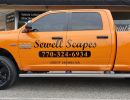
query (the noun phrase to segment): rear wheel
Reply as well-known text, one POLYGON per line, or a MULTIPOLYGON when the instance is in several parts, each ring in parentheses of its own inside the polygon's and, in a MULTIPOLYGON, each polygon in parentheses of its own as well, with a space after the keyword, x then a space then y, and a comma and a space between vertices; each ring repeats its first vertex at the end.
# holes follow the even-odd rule
POLYGON ((0 90, 5 89, 9 87, 14 84, 14 83, 16 80, 18 76, 18 74, 14 63, 12 62, 14 61, 12 61, 6 57, 2 56, 0 56, 0 90))

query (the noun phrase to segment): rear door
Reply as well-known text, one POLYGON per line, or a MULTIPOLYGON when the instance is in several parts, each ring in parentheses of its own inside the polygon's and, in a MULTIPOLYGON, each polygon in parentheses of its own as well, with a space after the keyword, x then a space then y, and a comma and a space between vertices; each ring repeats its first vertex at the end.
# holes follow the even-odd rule
POLYGON ((67 35, 66 51, 68 51, 67 65, 68 69, 75 70, 106 70, 110 69, 110 63, 109 63, 111 51, 111 45, 112 47, 111 40, 112 36, 110 31, 108 19, 105 12, 93 12, 89 11, 87 12, 73 12, 69 14, 69 25, 67 35))

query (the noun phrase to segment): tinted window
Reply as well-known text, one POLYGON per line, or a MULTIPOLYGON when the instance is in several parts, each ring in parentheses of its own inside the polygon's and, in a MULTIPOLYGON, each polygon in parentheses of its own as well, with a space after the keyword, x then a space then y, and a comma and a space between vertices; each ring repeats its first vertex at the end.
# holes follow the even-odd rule
POLYGON ((71 16, 70 24, 69 29, 72 30, 101 30, 102 28, 102 21, 101 17, 99 13, 95 13, 91 12, 93 13, 72 13, 71 16))
POLYGON ((42 32, 47 31, 62 31, 67 30, 67 22, 66 24, 67 20, 67 17, 65 13, 59 13, 55 14, 50 14, 40 19, 33 23, 32 27, 33 29, 37 29, 39 31, 44 31, 42 32))

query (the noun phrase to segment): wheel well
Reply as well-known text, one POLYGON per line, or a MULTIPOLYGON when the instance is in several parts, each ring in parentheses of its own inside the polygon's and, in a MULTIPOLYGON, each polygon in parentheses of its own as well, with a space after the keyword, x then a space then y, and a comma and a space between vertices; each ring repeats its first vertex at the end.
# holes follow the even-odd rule
POLYGON ((19 70, 18 65, 14 58, 10 52, 2 48, 0 48, 0 55, 3 56, 7 57, 8 58, 13 61, 13 62, 15 65, 18 72, 19 74, 19 70))

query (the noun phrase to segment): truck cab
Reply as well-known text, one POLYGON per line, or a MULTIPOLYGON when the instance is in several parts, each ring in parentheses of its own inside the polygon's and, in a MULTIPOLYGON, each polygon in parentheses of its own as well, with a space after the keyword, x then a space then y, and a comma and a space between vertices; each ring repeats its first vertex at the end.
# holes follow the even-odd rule
POLYGON ((48 12, 44 14, 33 20, 32 19, 31 26, 31 32, 27 32, 20 31, 23 32, 19 34, 19 45, 22 46, 19 51, 20 53, 20 57, 21 65, 23 70, 29 70, 33 71, 50 70, 62 71, 67 70, 79 71, 86 70, 111 70, 113 67, 114 61, 113 59, 115 55, 116 51, 116 41, 115 31, 111 29, 113 27, 111 23, 110 22, 112 18, 110 16, 109 20, 107 14, 108 11, 104 10, 100 11, 101 10, 71 10, 67 11, 62 11, 48 12), (32 58, 34 59, 29 59, 32 58))
POLYGON ((21 28, 17 30, 10 31, 4 32, 0 32, 0 62, 1 60, 0 69, 0 81, 2 85, 0 85, 1 89, 5 88, 13 84, 17 78, 21 73, 28 74, 27 72, 37 73, 42 72, 46 74, 52 71, 62 71, 69 72, 70 74, 74 71, 80 71, 79 75, 80 74, 85 71, 101 71, 105 72, 107 71, 112 72, 110 71, 117 72, 130 72, 130 62, 129 60, 130 56, 129 52, 130 44, 130 36, 129 32, 117 32, 115 26, 112 16, 110 11, 105 9, 79 9, 77 10, 68 10, 50 11, 42 14, 35 18, 31 20, 21 28))

